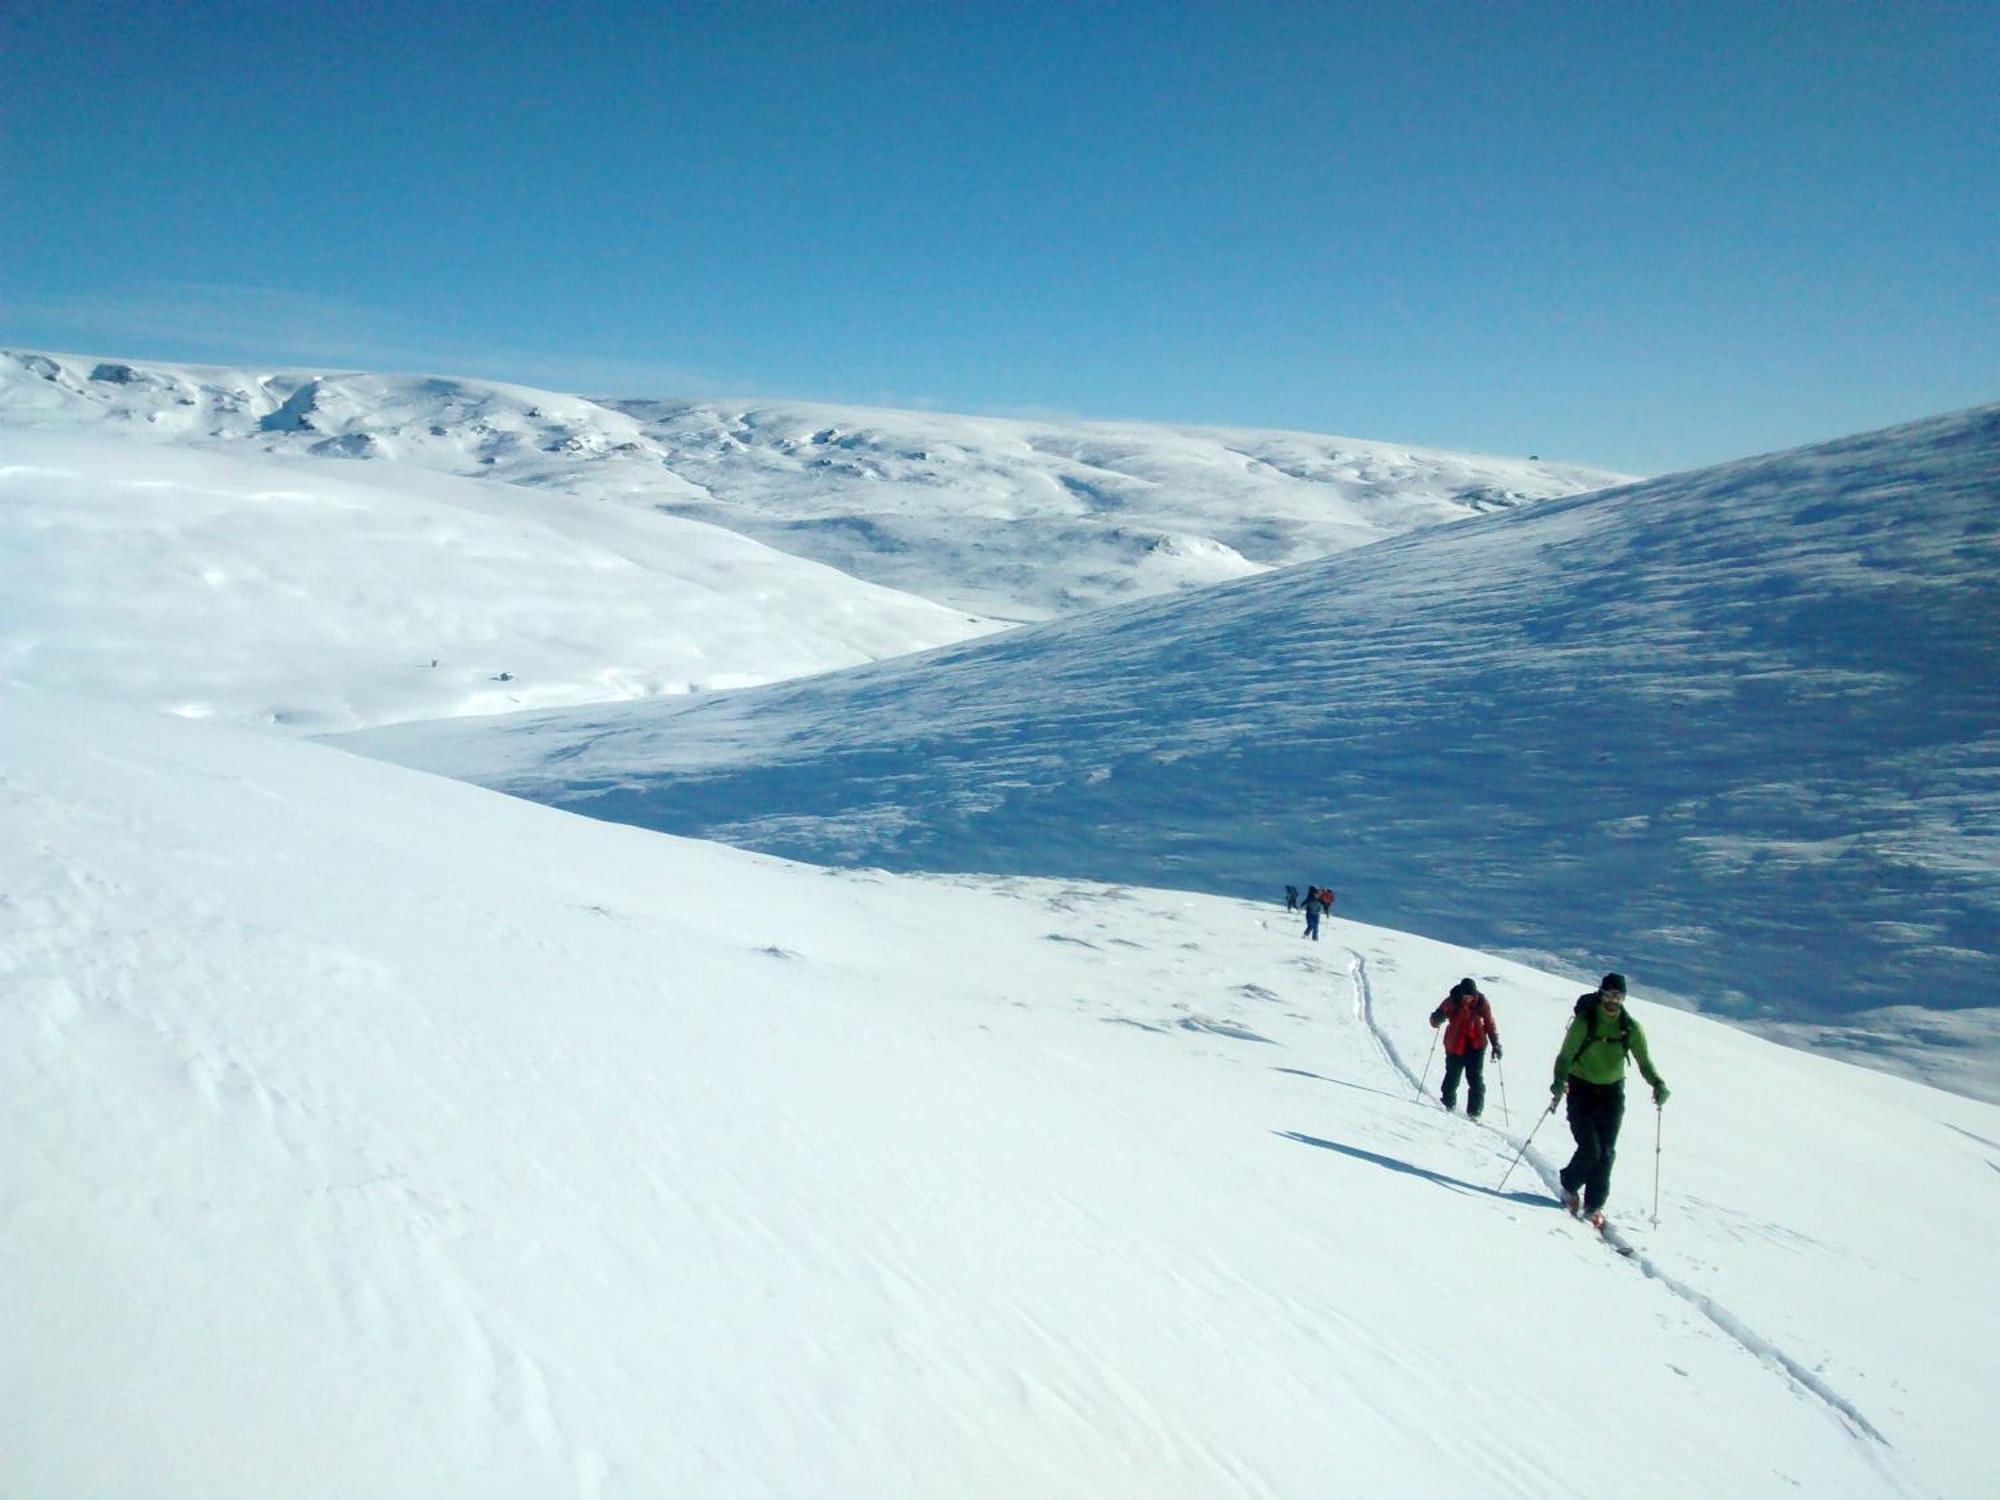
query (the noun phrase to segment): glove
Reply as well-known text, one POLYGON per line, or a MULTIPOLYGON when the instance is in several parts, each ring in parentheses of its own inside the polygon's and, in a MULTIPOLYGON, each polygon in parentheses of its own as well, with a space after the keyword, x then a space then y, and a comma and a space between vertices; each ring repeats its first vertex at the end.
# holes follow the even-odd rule
POLYGON ((1670 1091, 1662 1081, 1654 1086, 1653 1095, 1656 1107, 1663 1107, 1670 1096, 1670 1091))
POLYGON ((1493 1040, 1493 1054, 1497 1062, 1502 1059, 1503 1055, 1502 1047, 1499 1039, 1496 1036, 1493 1040))
POLYGON ((1558 1081, 1552 1085, 1551 1093, 1552 1103, 1561 1100, 1567 1091, 1567 1081, 1558 1081))

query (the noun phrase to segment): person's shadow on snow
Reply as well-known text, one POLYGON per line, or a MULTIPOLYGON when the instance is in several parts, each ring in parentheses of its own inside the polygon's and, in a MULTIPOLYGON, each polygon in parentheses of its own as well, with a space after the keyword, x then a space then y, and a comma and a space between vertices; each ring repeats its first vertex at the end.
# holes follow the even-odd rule
POLYGON ((1298 1068, 1279 1066, 1274 1071, 1372 1094, 1398 1101, 1408 1100, 1411 1096, 1406 1093, 1394 1093, 1341 1079, 1329 1077, 1298 1068))
POLYGON ((1546 1192, 1502 1192, 1368 1150, 1294 1131, 1273 1131, 1280 1137, 1334 1152, 1459 1191, 1498 1198, 1504 1201, 1536 1206, 1546 1206, 1553 1201, 1546 1192))

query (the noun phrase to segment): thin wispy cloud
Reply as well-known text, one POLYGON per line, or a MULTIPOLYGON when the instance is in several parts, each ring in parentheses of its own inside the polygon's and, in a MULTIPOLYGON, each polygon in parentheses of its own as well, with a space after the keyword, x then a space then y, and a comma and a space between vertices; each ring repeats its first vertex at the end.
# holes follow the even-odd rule
POLYGON ((678 395, 749 386, 741 377, 720 377, 663 361, 494 346, 467 346, 441 338, 427 338, 406 319, 378 307, 283 288, 212 283, 178 283, 116 295, 90 295, 0 306, 0 319, 15 328, 28 323, 49 331, 33 341, 73 343, 76 351, 209 363, 250 362, 287 368, 334 367, 472 376, 602 395, 678 395))

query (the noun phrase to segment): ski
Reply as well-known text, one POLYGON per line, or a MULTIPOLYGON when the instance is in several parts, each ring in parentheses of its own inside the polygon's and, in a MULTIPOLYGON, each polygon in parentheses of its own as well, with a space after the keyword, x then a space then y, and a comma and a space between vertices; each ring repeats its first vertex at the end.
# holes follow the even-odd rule
POLYGON ((1625 1258, 1634 1258, 1636 1250, 1618 1238, 1614 1229, 1600 1212, 1585 1219, 1598 1232, 1601 1239, 1605 1244, 1625 1258))
POLYGON ((1634 1258, 1636 1250, 1622 1241, 1601 1210, 1590 1214, 1584 1212, 1578 1195, 1564 1190, 1559 1201, 1562 1208, 1574 1219, 1597 1232, 1602 1242, 1625 1258, 1634 1258))

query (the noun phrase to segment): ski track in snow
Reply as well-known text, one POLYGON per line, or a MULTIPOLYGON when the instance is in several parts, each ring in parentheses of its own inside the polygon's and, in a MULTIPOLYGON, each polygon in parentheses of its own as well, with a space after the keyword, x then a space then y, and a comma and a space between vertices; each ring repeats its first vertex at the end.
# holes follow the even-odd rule
MULTIPOLYGON (((1696 1310, 1717 1329, 1765 1365, 1781 1372, 1799 1389, 1815 1397, 1834 1413, 1849 1433, 1893 1452, 1893 1444, 1854 1406, 1804 1366, 1701 1290, 1666 1273, 1656 1262, 1613 1227, 1606 1230, 1603 1237, 1648 1278, 1696 1310)), ((1347 977, 1353 994, 1352 1006, 1355 1017, 1365 1025, 1386 1062, 1423 1103, 1420 1076, 1410 1068, 1376 1016, 1365 956, 1351 947, 1347 977)), ((1554 1198, 1560 1200, 1559 1169, 1540 1153, 1527 1146, 1525 1156, 1554 1198)), ((1878 1471, 1904 1494, 1922 1493, 1906 1479, 1878 1463, 1878 1471)), ((1480 1121, 1480 1126, 1522 1150, 1524 1141, 1480 1121)))

